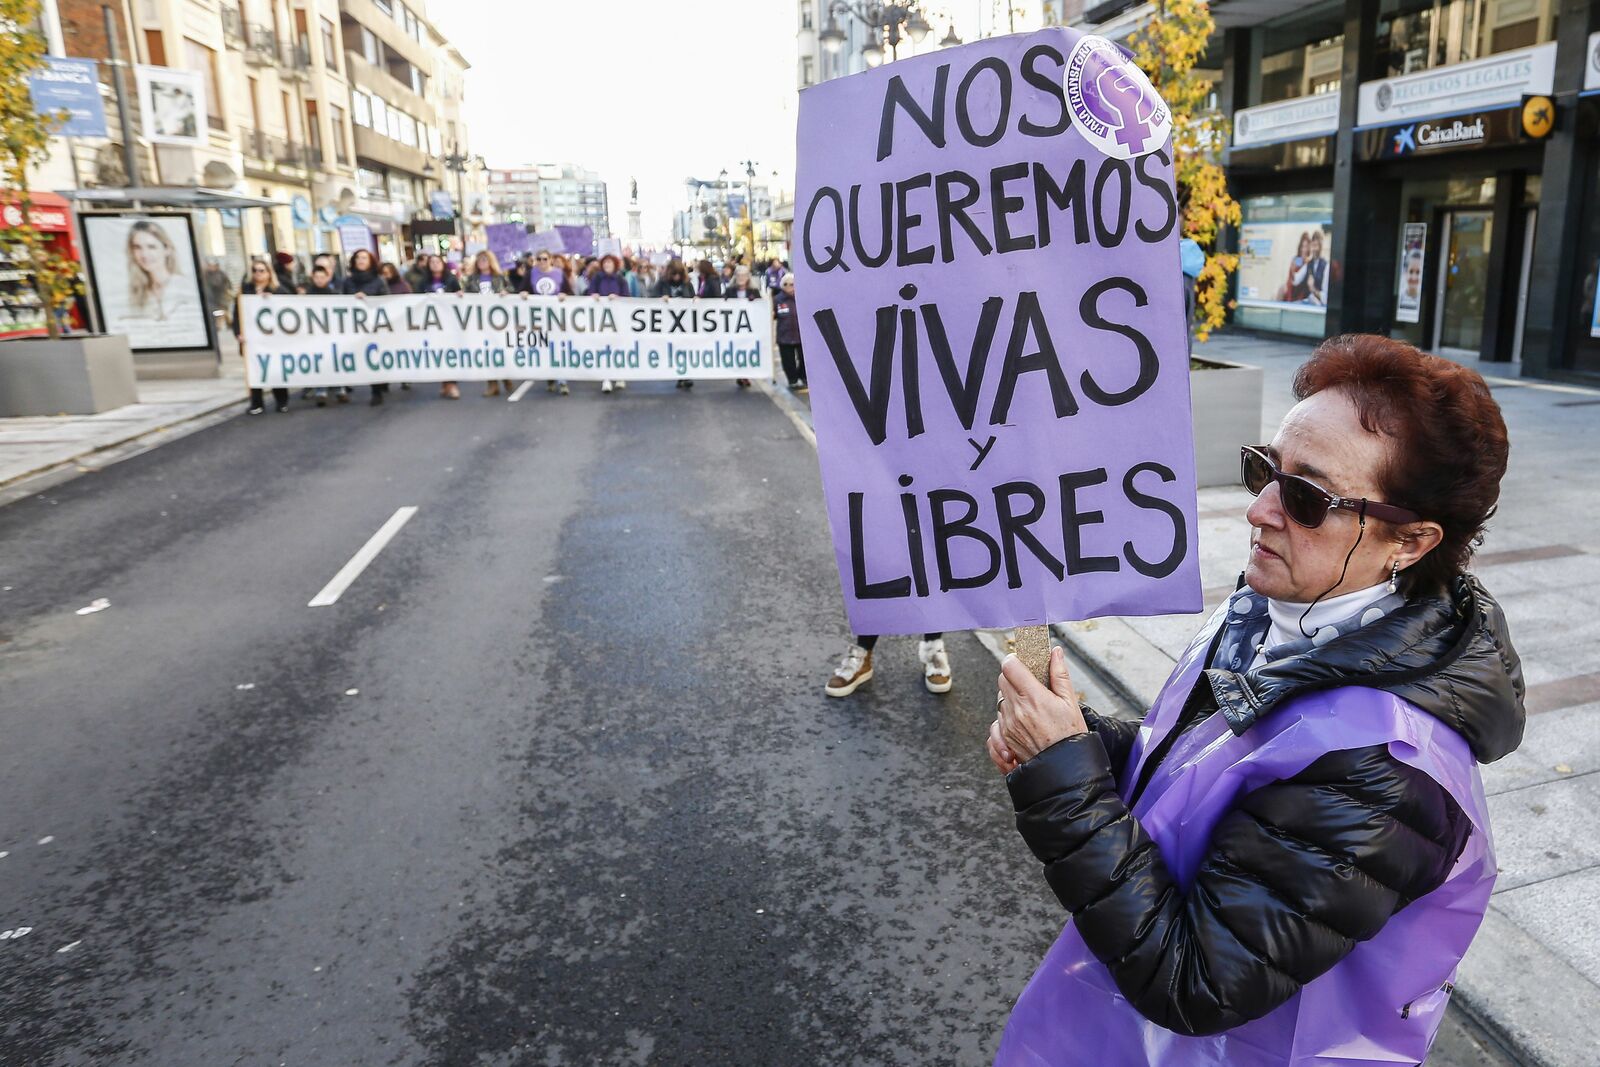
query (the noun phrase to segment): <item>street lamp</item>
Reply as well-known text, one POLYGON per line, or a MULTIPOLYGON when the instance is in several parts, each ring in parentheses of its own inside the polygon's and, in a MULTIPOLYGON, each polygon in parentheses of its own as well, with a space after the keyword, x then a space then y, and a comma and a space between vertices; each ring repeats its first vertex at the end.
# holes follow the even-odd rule
MULTIPOLYGON (((875 3, 868 0, 832 0, 828 7, 828 21, 817 39, 829 53, 838 53, 847 39, 835 16, 853 17, 867 26, 870 40, 862 49, 863 61, 871 68, 884 62, 886 57, 892 60, 898 58, 898 45, 908 37, 913 44, 920 44, 933 29, 921 11, 917 0, 902 0, 890 3, 875 3)), ((944 41, 954 40, 954 26, 944 41)))

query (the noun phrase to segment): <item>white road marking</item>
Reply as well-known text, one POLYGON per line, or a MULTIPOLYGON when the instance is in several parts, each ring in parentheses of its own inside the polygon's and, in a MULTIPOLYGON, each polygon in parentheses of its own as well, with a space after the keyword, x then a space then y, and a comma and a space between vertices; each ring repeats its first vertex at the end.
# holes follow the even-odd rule
POLYGON ((532 379, 523 381, 508 397, 508 402, 518 402, 530 390, 534 383, 532 379))
POLYGON ((78 940, 61 947, 56 950, 57 954, 64 954, 72 950, 82 944, 82 940, 78 940))
POLYGON ((418 510, 417 506, 403 506, 398 509, 309 603, 308 607, 330 606, 336 603, 344 592, 418 510))
POLYGON ((109 600, 105 598, 96 598, 87 606, 76 610, 76 615, 83 616, 93 614, 105 610, 111 606, 109 600))

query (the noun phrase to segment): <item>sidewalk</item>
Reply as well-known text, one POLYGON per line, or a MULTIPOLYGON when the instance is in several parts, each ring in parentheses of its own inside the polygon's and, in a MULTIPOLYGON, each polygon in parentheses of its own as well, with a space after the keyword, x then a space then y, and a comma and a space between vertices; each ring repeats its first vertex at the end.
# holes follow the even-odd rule
POLYGON ((221 378, 154 380, 138 382, 139 402, 95 415, 77 416, 68 415, 0 418, 0 505, 88 470, 95 470, 243 411, 246 397, 242 363, 236 358, 224 358, 221 378))
MULTIPOLYGON (((1503 365, 1482 364, 1510 430, 1511 456, 1499 509, 1473 568, 1506 611, 1528 684, 1526 736, 1518 752, 1483 769, 1501 873, 1485 924, 1460 970, 1456 996, 1465 1009, 1529 1063, 1553 1067, 1600 1062, 1600 824, 1600 623, 1592 607, 1600 596, 1600 466, 1590 459, 1600 451, 1600 391, 1528 382, 1503 365)), ((1234 589, 1250 538, 1243 513, 1251 497, 1242 489, 1223 487, 1199 492, 1199 546, 1206 611, 1200 615, 1094 620, 1057 626, 1057 633, 1085 659, 1120 684, 1131 704, 1147 708, 1188 641, 1207 615, 1234 589)), ((1290 405, 1292 372, 1308 356, 1311 346, 1221 334, 1197 352, 1260 366, 1265 370, 1262 441, 1270 440, 1290 405)))

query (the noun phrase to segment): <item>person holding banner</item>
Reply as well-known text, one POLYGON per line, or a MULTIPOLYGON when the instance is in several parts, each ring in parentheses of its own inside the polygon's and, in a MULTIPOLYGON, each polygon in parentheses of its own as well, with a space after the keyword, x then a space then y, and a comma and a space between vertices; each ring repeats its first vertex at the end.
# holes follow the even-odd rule
MULTIPOLYGON (((630 296, 631 292, 628 282, 620 271, 621 263, 617 256, 609 253, 602 257, 594 268, 588 288, 588 295, 594 297, 614 298, 618 296, 630 296)), ((626 381, 607 378, 601 382, 601 393, 610 394, 614 388, 626 389, 626 381)))
MULTIPOLYGON (((461 284, 443 257, 437 254, 431 254, 426 257, 426 271, 420 285, 414 287, 414 291, 425 293, 431 292, 460 293, 462 289, 461 284)), ((447 399, 460 399, 460 394, 458 383, 454 381, 441 382, 441 397, 447 399)))
MULTIPOLYGON (((512 291, 512 287, 503 273, 497 257, 492 251, 482 250, 475 256, 471 273, 466 276, 464 290, 487 294, 501 294, 512 291)), ((499 396, 501 390, 502 380, 489 380, 485 386, 483 397, 499 396)), ((514 390, 515 384, 511 379, 502 381, 508 393, 514 390)))
POLYGON ((1142 723, 1118 721, 1082 708, 1058 648, 1045 687, 1013 657, 1004 661, 987 752, 1007 780, 1019 829, 1072 920, 1016 1003, 995 1061, 1005 1067, 1088 1064, 1295 1067, 1337 1063, 1422 1063, 1443 1016, 1457 966, 1484 916, 1497 871, 1479 767, 1518 748, 1525 723, 1523 674, 1500 607, 1467 568, 1496 504, 1509 450, 1501 412, 1479 373, 1383 336, 1357 335, 1326 340, 1294 378, 1297 400, 1270 445, 1241 450, 1252 542, 1240 586, 1195 638, 1142 723))
POLYGON ((721 298, 723 286, 715 268, 709 260, 701 259, 697 264, 698 283, 695 295, 701 298, 721 298))
MULTIPOLYGON (((751 271, 748 266, 740 264, 733 273, 732 279, 723 293, 724 298, 729 299, 753 301, 762 299, 762 294, 752 280, 751 271)), ((751 388, 751 380, 747 378, 737 378, 736 383, 741 390, 751 388)))
MULTIPOLYGON (((246 295, 292 295, 292 291, 277 282, 273 268, 265 259, 252 259, 249 273, 241 284, 239 294, 235 297, 230 325, 239 344, 241 356, 248 360, 243 335, 243 320, 241 298, 246 295)), ((264 411, 264 394, 262 388, 256 387, 249 390, 249 415, 261 415, 264 411)), ((280 387, 272 390, 277 413, 288 412, 289 394, 288 388, 280 387)))
MULTIPOLYGON (((366 297, 391 295, 389 287, 382 274, 375 256, 369 249, 358 249, 350 255, 342 291, 347 295, 366 297)), ((382 404, 388 388, 387 383, 373 383, 370 387, 370 406, 378 406, 382 404)), ((347 386, 345 393, 350 391, 347 386)))
MULTIPOLYGON (((340 295, 342 290, 334 287, 333 271, 329 256, 316 256, 313 262, 309 283, 302 295, 327 296, 340 295)), ((310 390, 310 394, 318 408, 326 407, 329 394, 329 387, 321 386, 310 390)), ((349 402, 350 387, 336 387, 334 394, 338 403, 345 404, 349 402)), ((307 394, 302 392, 301 398, 305 399, 307 394)))

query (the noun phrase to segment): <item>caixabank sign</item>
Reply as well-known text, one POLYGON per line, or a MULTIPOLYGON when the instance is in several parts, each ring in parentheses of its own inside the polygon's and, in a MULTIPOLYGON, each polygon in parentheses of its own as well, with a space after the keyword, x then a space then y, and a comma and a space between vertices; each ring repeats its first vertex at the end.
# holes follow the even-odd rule
POLYGON ((1364 161, 1392 160, 1520 144, 1538 139, 1548 133, 1553 109, 1548 99, 1540 97, 1525 105, 1440 118, 1430 118, 1359 130, 1359 157, 1364 161), (1545 117, 1541 117, 1540 107, 1546 108, 1545 117))

